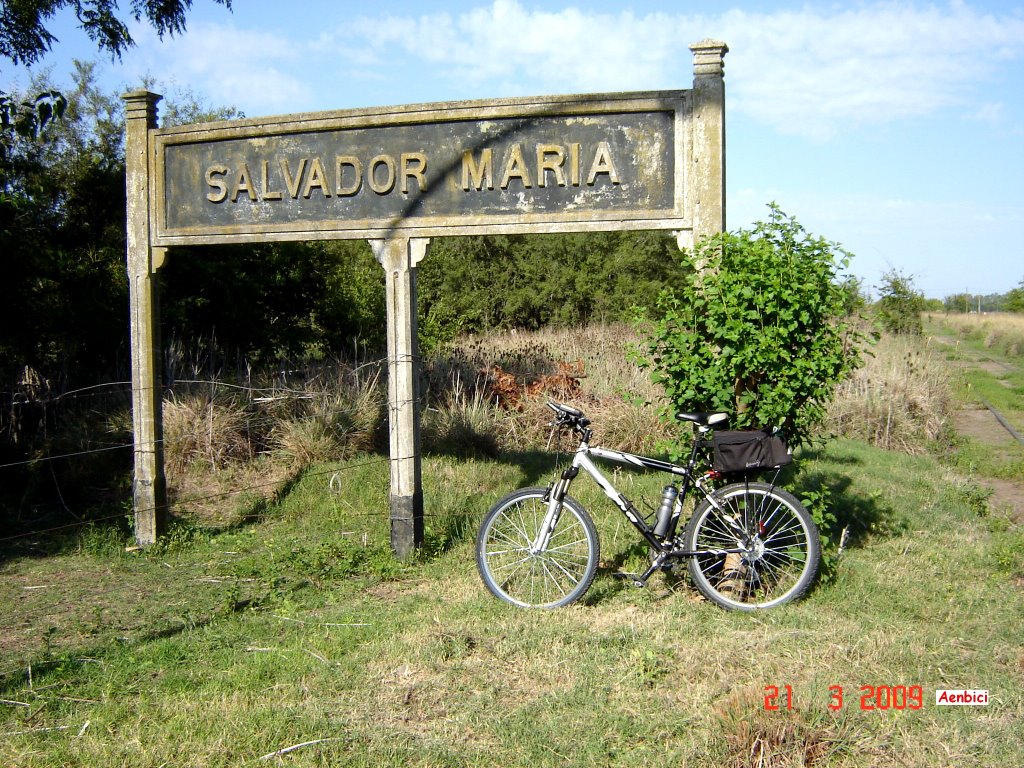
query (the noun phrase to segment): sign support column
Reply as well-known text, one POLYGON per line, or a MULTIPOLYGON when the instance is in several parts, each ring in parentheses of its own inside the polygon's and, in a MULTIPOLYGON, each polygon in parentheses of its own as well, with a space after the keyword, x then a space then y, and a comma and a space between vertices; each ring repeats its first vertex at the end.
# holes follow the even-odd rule
POLYGON ((725 173, 726 168, 724 58, 729 49, 723 41, 705 40, 689 46, 694 55, 692 175, 693 181, 690 193, 693 197, 692 216, 693 238, 695 242, 724 231, 726 226, 725 173))
POLYGON ((416 268, 427 252, 430 238, 393 238, 369 241, 376 258, 386 272, 389 423, 391 541, 394 552, 401 559, 407 559, 424 541, 423 503, 421 477, 419 407, 419 362, 416 289, 416 268))
POLYGON ((130 319, 134 453, 133 497, 136 542, 140 546, 152 545, 165 532, 167 523, 167 505, 162 426, 162 394, 160 370, 159 303, 156 273, 166 254, 166 248, 151 248, 149 205, 150 129, 156 128, 156 105, 162 96, 142 90, 125 94, 126 114, 127 271, 130 291, 130 319))

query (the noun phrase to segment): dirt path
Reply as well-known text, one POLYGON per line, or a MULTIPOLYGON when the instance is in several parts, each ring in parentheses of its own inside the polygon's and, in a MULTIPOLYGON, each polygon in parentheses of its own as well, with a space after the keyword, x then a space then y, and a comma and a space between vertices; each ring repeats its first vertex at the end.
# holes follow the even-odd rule
MULTIPOLYGON (((1016 439, 1002 426, 991 411, 983 409, 964 409, 954 413, 954 428, 960 435, 1001 450, 1014 450, 1018 444, 1016 439)), ((990 499, 990 508, 1007 512, 1013 520, 1024 524, 1024 484, 996 478, 985 478, 978 481, 983 485, 992 489, 993 493, 990 499)))
MULTIPOLYGON (((1018 437, 1005 427, 993 411, 983 405, 958 410, 954 415, 954 428, 960 435, 989 446, 998 451, 1017 451, 1022 449, 1018 437)), ((1024 523, 1024 484, 1017 482, 995 478, 985 478, 980 481, 982 485, 991 488, 990 507, 994 510, 1004 511, 1015 521, 1024 523)), ((1007 363, 977 359, 972 355, 963 355, 959 365, 979 369, 997 375, 1015 371, 1015 367, 1007 363)), ((953 341, 947 337, 934 337, 937 342, 952 345, 953 341)), ((960 349, 961 354, 969 351, 960 349)))

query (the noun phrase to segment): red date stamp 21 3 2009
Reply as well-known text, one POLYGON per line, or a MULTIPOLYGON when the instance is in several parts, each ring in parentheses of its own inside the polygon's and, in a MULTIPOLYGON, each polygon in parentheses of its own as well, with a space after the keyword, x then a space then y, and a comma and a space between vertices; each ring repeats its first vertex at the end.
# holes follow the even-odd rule
MULTIPOLYGON (((863 711, 890 710, 917 710, 924 707, 925 700, 923 688, 919 685, 861 685, 852 698, 859 703, 859 709, 863 711)), ((764 686, 764 707, 766 711, 792 710, 794 703, 793 688, 787 684, 782 686, 770 685, 764 686)), ((828 688, 829 700, 827 706, 832 711, 840 711, 848 704, 843 686, 831 684, 828 688)))

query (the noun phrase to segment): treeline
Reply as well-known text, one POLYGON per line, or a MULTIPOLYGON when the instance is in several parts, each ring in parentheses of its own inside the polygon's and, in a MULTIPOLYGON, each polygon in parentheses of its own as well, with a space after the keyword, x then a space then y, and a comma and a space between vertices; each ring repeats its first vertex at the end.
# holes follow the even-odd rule
POLYGON ((941 309, 947 312, 958 313, 983 312, 1013 312, 1024 313, 1024 278, 1019 285, 1005 293, 981 295, 977 294, 961 293, 947 296, 943 299, 941 309))
MULTIPOLYGON (((72 88, 62 88, 69 104, 61 120, 53 120, 39 138, 5 132, 0 150, 0 249, 4 270, 4 301, 0 303, 0 377, 5 391, 27 377, 45 381, 54 392, 112 377, 123 378, 128 368, 128 295, 125 268, 125 192, 122 100, 116 95, 101 93, 94 84, 93 65, 78 63, 72 88)), ((174 250, 162 274, 163 339, 218 346, 261 363, 273 357, 334 349, 353 337, 376 334, 384 296, 364 296, 363 285, 380 294, 378 269, 356 245, 331 243, 174 250)), ((234 110, 208 110, 193 101, 168 104, 164 124, 232 116, 234 110)), ((36 82, 30 91, 42 90, 48 84, 36 82)))
POLYGON ((498 328, 536 329, 546 326, 566 327, 588 323, 592 320, 614 321, 629 318, 636 306, 653 306, 661 288, 677 281, 686 273, 676 241, 665 232, 613 232, 552 235, 467 237, 436 240, 419 270, 418 280, 421 342, 428 347, 458 334, 498 328))

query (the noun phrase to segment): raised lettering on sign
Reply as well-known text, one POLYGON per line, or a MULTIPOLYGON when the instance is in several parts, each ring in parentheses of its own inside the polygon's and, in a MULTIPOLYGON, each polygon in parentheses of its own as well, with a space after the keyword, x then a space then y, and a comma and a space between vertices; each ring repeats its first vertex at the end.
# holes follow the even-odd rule
MULTIPOLYGON (((387 153, 377 154, 365 164, 355 155, 336 155, 329 164, 318 156, 244 162, 234 168, 220 163, 211 164, 205 169, 206 199, 211 203, 237 202, 244 198, 251 202, 307 199, 355 196, 366 186, 376 195, 385 196, 397 190, 403 195, 428 192, 428 160, 425 151, 402 152, 397 158, 387 153), (252 167, 260 169, 253 175, 252 167)), ((500 189, 557 186, 595 186, 601 176, 614 185, 622 184, 609 142, 600 141, 590 148, 578 143, 557 144, 539 143, 531 147, 515 142, 505 149, 501 162, 500 189), (580 169, 583 157, 588 161, 585 179, 580 169)), ((462 152, 461 187, 463 191, 495 190, 495 155, 493 147, 462 152)))
POLYGON ((398 185, 402 194, 408 194, 412 191, 426 192, 428 188, 426 175, 427 159, 425 153, 419 151, 401 154, 397 163, 391 155, 381 154, 372 158, 367 165, 364 178, 364 167, 359 158, 349 155, 336 155, 332 166, 326 166, 320 157, 301 157, 296 162, 282 157, 278 162, 279 175, 272 175, 270 160, 259 160, 260 173, 258 186, 253 180, 248 162, 243 162, 236 170, 219 163, 208 166, 205 173, 206 184, 212 190, 205 195, 210 203, 235 202, 243 195, 253 202, 283 200, 282 190, 272 188, 276 182, 283 182, 290 199, 304 198, 309 199, 317 192, 327 199, 336 194, 339 198, 359 194, 364 182, 378 195, 390 194, 398 185), (333 186, 327 168, 333 167, 333 186))
MULTIPOLYGON (((580 162, 583 145, 579 143, 559 144, 537 144, 534 149, 535 164, 532 172, 525 158, 522 144, 514 143, 506 151, 502 166, 501 189, 507 189, 515 178, 526 188, 531 188, 535 179, 538 187, 547 187, 549 176, 557 186, 581 186, 580 162), (568 177, 565 167, 568 159, 568 177)), ((466 191, 472 189, 478 191, 494 189, 494 153, 492 148, 484 148, 477 155, 470 149, 462 153, 461 187, 466 191)), ((621 183, 612 155, 611 147, 607 141, 601 141, 593 148, 590 166, 586 181, 587 185, 594 186, 599 175, 606 175, 612 184, 621 183)))

